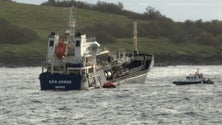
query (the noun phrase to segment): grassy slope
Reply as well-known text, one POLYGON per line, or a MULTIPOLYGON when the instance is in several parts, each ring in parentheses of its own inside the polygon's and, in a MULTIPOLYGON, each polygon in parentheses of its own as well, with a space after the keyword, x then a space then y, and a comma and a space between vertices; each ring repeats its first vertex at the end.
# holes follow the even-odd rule
MULTIPOLYGON (((35 31, 39 35, 40 39, 27 44, 21 45, 9 45, 5 44, 2 46, 0 46, 0 53, 4 52, 5 51, 9 51, 13 53, 25 55, 40 54, 45 54, 46 50, 46 46, 47 38, 48 34, 52 31, 55 31, 59 33, 63 33, 67 27, 67 21, 68 9, 54 7, 38 6, 34 5, 20 4, 4 2, 0 1, 0 17, 6 20, 12 24, 20 27, 24 27, 29 28, 35 31)), ((102 20, 109 24, 110 23, 114 21, 118 21, 121 20, 120 25, 124 25, 125 23, 129 23, 133 21, 123 16, 116 15, 105 13, 93 11, 90 11, 82 9, 78 9, 77 11, 79 18, 80 16, 80 20, 77 24, 77 28, 81 28, 84 26, 89 26, 93 24, 97 21, 101 21, 102 20)))
MULTIPOLYGON (((40 39, 31 42, 27 44, 16 45, 12 45, 4 44, 0 47, 0 55, 8 52, 13 53, 17 55, 28 56, 32 56, 34 57, 39 56, 43 56, 46 52, 47 42, 47 38, 48 34, 52 31, 56 31, 62 33, 66 29, 67 21, 68 10, 62 8, 41 6, 22 4, 13 3, 5 2, 0 1, 0 17, 6 20, 12 24, 17 26, 22 27, 30 28, 38 34, 40 39)), ((214 48, 206 46, 194 44, 194 43, 177 44, 173 43, 167 38, 160 38, 156 39, 148 38, 139 38, 139 50, 143 52, 149 52, 160 55, 162 54, 169 55, 202 55, 200 56, 219 54, 222 47, 214 48)), ((103 21, 108 24, 115 21, 118 21, 120 25, 132 24, 133 20, 128 18, 124 16, 117 15, 94 11, 91 11, 82 9, 78 9, 76 14, 80 17, 80 21, 77 23, 77 27, 81 29, 85 26, 93 25, 97 21, 103 21)), ((129 38, 124 38, 118 39, 117 44, 106 44, 105 47, 112 49, 116 49, 118 44, 118 48, 120 47, 127 48, 127 50, 132 50, 132 41, 129 35, 129 38)), ((144 23, 144 20, 139 22, 144 23)))
MULTIPOLYGON (((196 56, 196 55, 204 57, 205 56, 213 55, 218 54, 220 50, 219 49, 215 49, 215 47, 206 46, 193 43, 184 43, 178 44, 172 43, 168 38, 164 38, 164 37, 162 38, 158 38, 154 39, 148 38, 139 38, 138 41, 138 49, 142 52, 150 52, 157 55, 170 55, 174 56, 179 55, 192 55, 196 56)), ((131 47, 132 41, 133 40, 127 39, 119 39, 118 42, 118 46, 120 46, 126 48, 128 49, 126 50, 132 51, 133 49, 132 45, 131 47)), ((115 49, 116 45, 115 44, 112 44, 108 45, 110 48, 115 49)))

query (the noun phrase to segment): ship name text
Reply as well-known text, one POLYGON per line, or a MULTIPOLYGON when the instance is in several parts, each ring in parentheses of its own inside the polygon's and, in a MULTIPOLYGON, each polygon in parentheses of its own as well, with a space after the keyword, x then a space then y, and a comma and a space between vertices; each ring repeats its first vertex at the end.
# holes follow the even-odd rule
POLYGON ((49 80, 49 84, 71 84, 73 82, 70 80, 49 80))

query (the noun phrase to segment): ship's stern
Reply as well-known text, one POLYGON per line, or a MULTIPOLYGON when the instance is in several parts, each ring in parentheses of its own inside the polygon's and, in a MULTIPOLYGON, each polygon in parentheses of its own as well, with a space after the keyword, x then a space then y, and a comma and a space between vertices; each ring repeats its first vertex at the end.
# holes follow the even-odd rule
POLYGON ((39 77, 40 81, 40 84, 41 90, 79 90, 81 89, 81 85, 83 80, 81 75, 65 74, 61 74, 55 73, 57 74, 53 74, 46 72, 45 73, 41 73, 39 77))

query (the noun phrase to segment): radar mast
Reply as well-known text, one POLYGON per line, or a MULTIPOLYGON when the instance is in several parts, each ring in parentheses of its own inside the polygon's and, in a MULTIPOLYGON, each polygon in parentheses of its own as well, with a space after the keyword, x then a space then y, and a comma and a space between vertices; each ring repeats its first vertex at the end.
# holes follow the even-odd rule
POLYGON ((69 31, 71 38, 72 36, 74 40, 76 26, 76 22, 78 18, 79 17, 74 17, 74 11, 73 13, 74 9, 74 7, 73 5, 70 9, 69 14, 69 22, 68 23, 69 27, 69 31))

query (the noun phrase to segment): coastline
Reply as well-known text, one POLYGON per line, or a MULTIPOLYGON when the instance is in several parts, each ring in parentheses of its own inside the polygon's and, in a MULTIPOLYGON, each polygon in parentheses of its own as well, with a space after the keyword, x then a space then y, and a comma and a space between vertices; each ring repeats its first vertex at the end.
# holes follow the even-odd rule
POLYGON ((184 56, 178 55, 180 56, 176 55, 175 56, 165 55, 157 55, 156 57, 155 55, 155 59, 156 65, 154 66, 161 66, 178 65, 222 65, 222 55, 216 55, 203 57, 192 55, 194 56, 189 56, 185 55, 187 56, 182 55, 184 56))
MULTIPOLYGON (((155 55, 155 62, 154 66, 161 66, 180 65, 222 65, 222 55, 217 55, 205 57, 191 56, 181 56, 161 55, 155 55)), ((45 59, 45 58, 41 56, 31 57, 27 58, 29 57, 16 56, 12 55, 14 56, 0 56, 0 67, 34 67, 41 66, 43 63, 45 59)))

